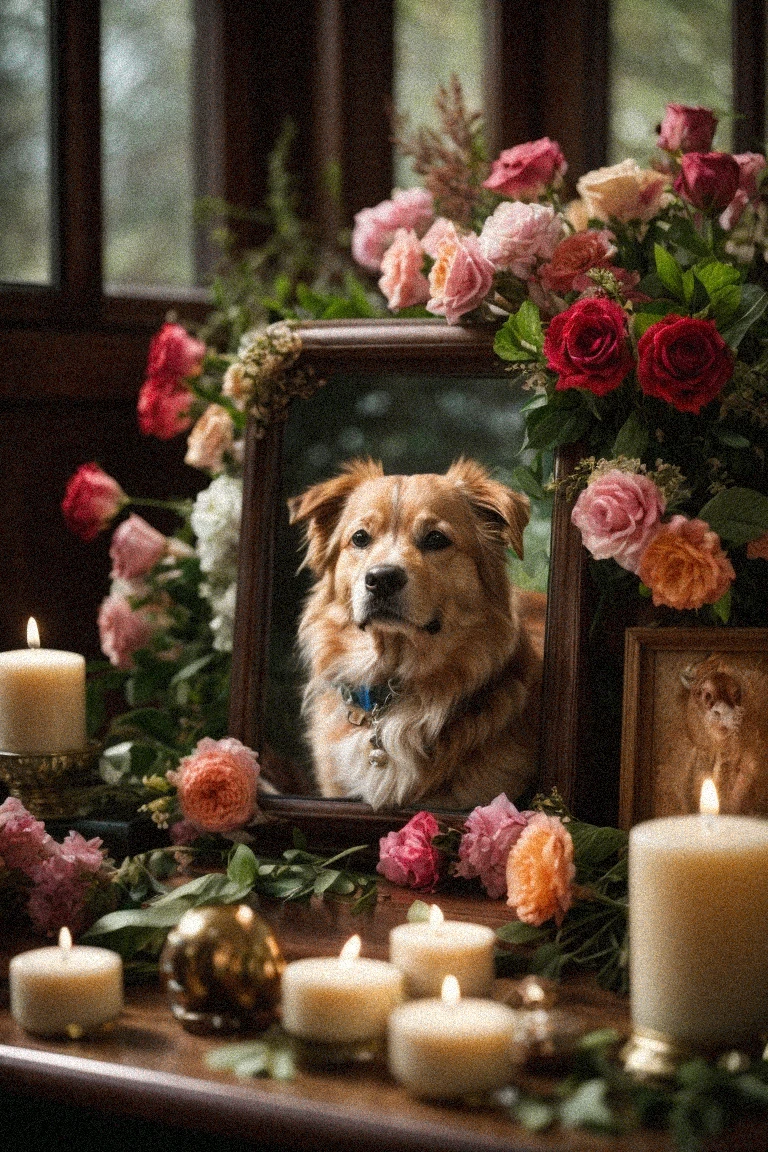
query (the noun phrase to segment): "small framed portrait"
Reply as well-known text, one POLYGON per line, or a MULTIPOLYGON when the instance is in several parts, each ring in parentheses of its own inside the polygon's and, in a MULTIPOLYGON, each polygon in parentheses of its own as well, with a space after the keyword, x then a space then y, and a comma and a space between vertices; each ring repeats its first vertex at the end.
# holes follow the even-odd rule
POLYGON ((621 776, 620 825, 626 829, 643 819, 698 811, 702 780, 712 778, 717 789, 721 812, 768 816, 768 629, 738 628, 632 628, 626 634, 621 776))

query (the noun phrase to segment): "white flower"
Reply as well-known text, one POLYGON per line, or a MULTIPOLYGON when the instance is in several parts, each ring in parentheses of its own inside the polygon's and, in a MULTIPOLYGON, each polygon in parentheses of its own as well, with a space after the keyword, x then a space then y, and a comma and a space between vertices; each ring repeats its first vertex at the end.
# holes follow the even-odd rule
POLYGON ((224 474, 213 480, 209 487, 198 494, 190 519, 191 526, 197 538, 196 550, 202 571, 213 576, 213 583, 229 585, 236 577, 238 545, 242 507, 242 480, 224 474))
POLYGON ((232 582, 223 592, 218 591, 209 584, 201 586, 201 592, 211 603, 213 614, 210 624, 214 637, 213 642, 214 649, 225 652, 231 652, 233 646, 234 620, 237 586, 236 582, 232 582))

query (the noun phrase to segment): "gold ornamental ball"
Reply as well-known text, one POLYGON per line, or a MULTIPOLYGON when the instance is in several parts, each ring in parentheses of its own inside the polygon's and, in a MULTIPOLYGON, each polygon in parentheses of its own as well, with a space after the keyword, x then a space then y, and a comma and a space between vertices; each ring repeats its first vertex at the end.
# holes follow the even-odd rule
POLYGON ((169 997, 172 1014, 189 1031, 199 1033, 229 1032, 266 1027, 274 1017, 279 1000, 281 977, 286 964, 270 927, 249 905, 210 906, 189 910, 169 934, 160 957, 160 973, 169 997))

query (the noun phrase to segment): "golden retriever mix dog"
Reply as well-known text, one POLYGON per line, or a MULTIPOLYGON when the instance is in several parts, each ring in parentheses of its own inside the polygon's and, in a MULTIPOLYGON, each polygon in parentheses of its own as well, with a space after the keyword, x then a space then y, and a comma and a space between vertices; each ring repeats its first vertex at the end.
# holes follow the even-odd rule
POLYGON ((323 796, 357 798, 377 808, 427 801, 440 807, 467 808, 490 801, 503 790, 513 799, 535 778, 545 596, 514 588, 507 577, 505 557, 509 545, 522 557, 522 532, 529 518, 529 500, 492 479, 479 464, 461 459, 443 475, 384 475, 380 464, 369 460, 349 462, 338 477, 317 484, 289 502, 290 520, 306 526, 306 564, 316 577, 299 625, 299 646, 309 674, 304 707, 318 786, 323 796))

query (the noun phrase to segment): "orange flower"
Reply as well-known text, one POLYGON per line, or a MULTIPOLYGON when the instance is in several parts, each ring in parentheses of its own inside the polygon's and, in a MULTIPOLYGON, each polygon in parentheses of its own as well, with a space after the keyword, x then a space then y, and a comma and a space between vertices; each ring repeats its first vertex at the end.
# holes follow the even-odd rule
POLYGON ((184 818, 205 831, 214 832, 230 831, 243 826, 251 819, 256 809, 256 795, 259 769, 257 755, 234 738, 227 738, 217 741, 205 737, 200 741, 192 754, 181 761, 178 773, 167 773, 168 780, 176 786, 184 818))
POLYGON ((528 825, 510 852, 507 864, 508 905, 514 908, 518 919, 528 924, 539 926, 553 917, 557 925, 561 924, 573 901, 573 883, 575 874, 573 842, 569 832, 558 818, 537 812, 529 821, 528 825))
POLYGON ((647 546, 641 558, 638 574, 643 582, 651 589, 654 605, 664 605, 680 610, 700 608, 704 604, 714 603, 726 593, 735 578, 735 571, 722 548, 719 536, 701 519, 689 520, 677 514, 666 524, 662 526, 647 546))
POLYGON ((746 553, 749 559, 759 558, 764 560, 768 560, 768 532, 760 537, 748 543, 746 553))

